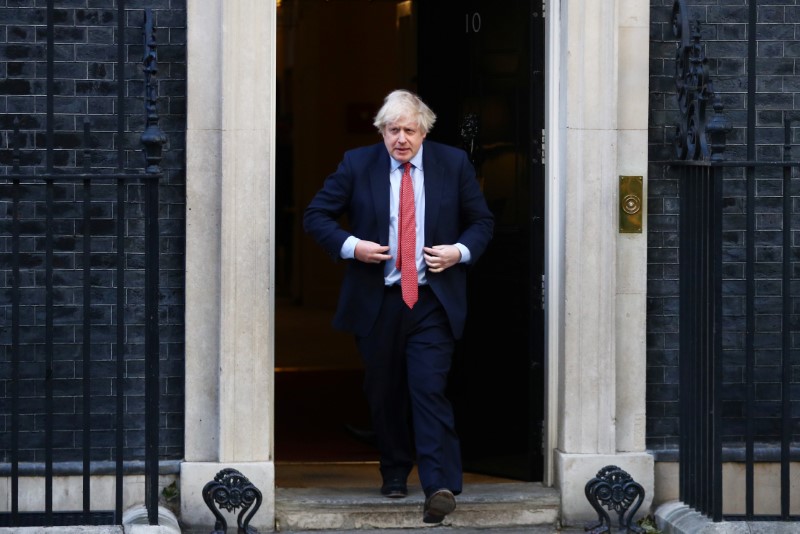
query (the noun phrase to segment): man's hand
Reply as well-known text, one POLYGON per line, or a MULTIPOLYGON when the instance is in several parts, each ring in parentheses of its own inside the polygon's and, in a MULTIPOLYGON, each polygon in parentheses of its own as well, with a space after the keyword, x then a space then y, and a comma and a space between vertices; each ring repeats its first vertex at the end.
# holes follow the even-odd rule
POLYGON ((461 258, 461 252, 455 245, 437 245, 433 247, 423 247, 424 258, 430 272, 438 273, 460 262, 461 258))
POLYGON ((356 259, 365 263, 370 263, 374 264, 389 260, 391 256, 385 253, 389 251, 389 246, 383 246, 376 243, 364 240, 360 240, 356 245, 354 252, 354 255, 356 259))

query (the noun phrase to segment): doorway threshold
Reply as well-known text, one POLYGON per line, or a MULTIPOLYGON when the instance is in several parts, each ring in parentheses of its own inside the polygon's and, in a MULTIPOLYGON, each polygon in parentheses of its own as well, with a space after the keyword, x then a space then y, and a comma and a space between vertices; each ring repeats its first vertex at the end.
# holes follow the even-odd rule
MULTIPOLYGON (((404 499, 387 499, 379 494, 380 480, 377 462, 307 463, 276 463, 276 531, 339 530, 422 528, 422 510, 424 497, 415 470, 409 478, 409 496, 404 499)), ((457 497, 458 505, 456 511, 445 519, 443 526, 488 529, 503 528, 554 527, 558 524, 560 496, 557 490, 543 487, 541 483, 521 482, 465 472, 463 493, 457 497)))
MULTIPOLYGON (((373 488, 377 490, 381 484, 381 478, 377 461, 293 461, 283 462, 279 460, 276 463, 276 486, 280 488, 318 488, 322 487, 373 488)), ((463 476, 464 483, 469 485, 486 484, 513 483, 520 482, 515 480, 493 476, 466 472, 463 476)), ((420 485, 416 466, 410 474, 408 480, 409 489, 420 485)))

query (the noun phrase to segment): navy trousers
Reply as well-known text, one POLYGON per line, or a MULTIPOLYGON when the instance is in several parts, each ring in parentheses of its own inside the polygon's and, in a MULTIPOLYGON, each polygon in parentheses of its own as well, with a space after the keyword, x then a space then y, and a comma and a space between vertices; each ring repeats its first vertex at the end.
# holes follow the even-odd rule
POLYGON ((381 311, 371 333, 365 337, 357 337, 357 343, 365 365, 364 390, 369 404, 380 453, 380 469, 384 478, 407 477, 413 466, 415 448, 420 481, 426 495, 443 488, 458 494, 462 489, 462 470, 459 440, 456 433, 452 407, 445 393, 455 343, 445 310, 429 287, 421 286, 418 301, 412 310, 403 303, 399 285, 386 288, 381 311))

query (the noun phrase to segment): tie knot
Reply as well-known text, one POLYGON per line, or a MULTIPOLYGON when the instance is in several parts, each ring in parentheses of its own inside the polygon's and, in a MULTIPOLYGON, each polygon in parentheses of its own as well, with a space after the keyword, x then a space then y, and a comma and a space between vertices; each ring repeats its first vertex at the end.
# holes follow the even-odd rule
POLYGON ((404 173, 410 173, 411 167, 412 169, 412 164, 409 162, 407 162, 403 164, 403 169, 404 173))

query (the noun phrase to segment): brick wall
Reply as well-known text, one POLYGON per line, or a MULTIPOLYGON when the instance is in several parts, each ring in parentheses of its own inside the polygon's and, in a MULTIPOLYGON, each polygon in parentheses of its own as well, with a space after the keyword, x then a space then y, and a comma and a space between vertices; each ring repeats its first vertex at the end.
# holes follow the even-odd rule
POLYGON ((647 308, 647 447, 653 450, 675 450, 678 444, 679 413, 678 406, 678 293, 678 225, 679 200, 677 179, 665 172, 664 165, 655 162, 668 160, 671 156, 671 125, 677 121, 677 103, 675 96, 673 75, 674 71, 675 41, 671 26, 672 0, 652 0, 651 4, 650 89, 648 194, 648 267, 647 308))
MULTIPOLYGON (((677 174, 663 163, 672 158, 671 137, 678 116, 673 77, 676 41, 671 32, 672 0, 651 0, 649 196, 647 358, 647 445, 666 459, 677 449, 678 425, 678 238, 679 206, 677 174)), ((783 223, 780 212, 782 189, 780 169, 757 174, 755 210, 756 216, 756 345, 755 349, 756 397, 752 407, 759 441, 768 442, 780 433, 776 425, 780 394, 780 376, 781 244, 783 223)), ((784 118, 800 118, 796 110, 800 104, 800 43, 800 6, 796 0, 759 0, 757 34, 756 160, 781 160, 784 118)), ((724 331, 723 410, 726 440, 732 444, 741 440, 744 410, 744 272, 746 183, 740 170, 726 172, 723 188, 724 331)), ((746 131, 748 0, 688 0, 692 20, 699 20, 712 78, 725 107, 725 115, 732 128, 727 137, 726 160, 746 160, 746 131)), ((796 146, 793 160, 800 159, 796 146)))
MULTIPOLYGON (((160 126, 169 137, 162 163, 164 177, 160 185, 160 228, 161 454, 166 460, 183 457, 183 369, 185 177, 186 0, 128 0, 125 4, 125 138, 117 140, 117 4, 115 0, 55 0, 54 167, 69 172, 83 167, 83 121, 87 116, 91 124, 91 168, 114 170, 118 165, 117 144, 124 146, 123 168, 144 169, 139 138, 144 126, 143 77, 141 70, 143 8, 153 8, 157 30, 160 126)), ((54 238, 54 376, 56 461, 79 460, 81 407, 82 338, 82 184, 57 183, 54 187, 56 234, 54 238)), ((41 0, 0 0, 0 175, 10 173, 12 124, 17 117, 21 126, 23 175, 44 171, 46 138, 46 2, 41 0)), ((115 378, 115 242, 116 192, 114 185, 92 185, 92 419, 98 430, 92 435, 94 460, 112 460, 115 378)), ((20 205, 23 223, 21 283, 22 364, 20 368, 22 461, 43 461, 44 358, 44 186, 24 186, 20 205)), ((142 358, 143 274, 142 186, 130 185, 126 188, 126 343, 125 416, 127 461, 143 458, 144 367, 142 358)), ((1 461, 8 461, 11 298, 10 186, 4 179, 0 183, 0 280, 3 296, 0 300, 0 432, 1 461)))

